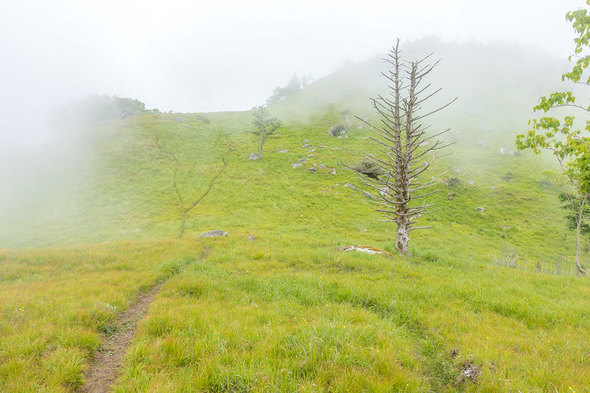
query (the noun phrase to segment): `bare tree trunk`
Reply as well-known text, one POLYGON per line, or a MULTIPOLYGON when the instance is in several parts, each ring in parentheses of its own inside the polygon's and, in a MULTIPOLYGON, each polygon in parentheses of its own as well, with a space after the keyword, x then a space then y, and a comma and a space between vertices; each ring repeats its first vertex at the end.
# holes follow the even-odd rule
POLYGON ((263 145, 265 141, 264 135, 263 131, 260 136, 259 153, 258 152, 259 157, 262 157, 263 155, 263 145))
POLYGON ((581 229, 583 218, 584 207, 586 199, 582 200, 580 205, 579 210, 577 221, 576 234, 576 252, 575 265, 579 273, 583 275, 587 275, 586 271, 583 268, 580 263, 580 253, 581 233, 581 229))
POLYGON ((409 255, 409 238, 410 228, 408 220, 401 220, 397 222, 396 241, 396 249, 399 254, 405 255, 409 255))
POLYGON ((381 212, 386 221, 396 223, 396 250, 403 255, 409 255, 408 245, 412 230, 431 228, 428 226, 416 226, 416 222, 433 203, 417 201, 436 192, 427 192, 428 188, 436 184, 437 177, 422 180, 421 176, 430 166, 436 157, 436 152, 449 145, 435 139, 449 130, 427 135, 428 126, 421 123, 422 119, 445 108, 455 100, 436 108, 425 114, 421 112, 422 104, 440 91, 429 92, 430 84, 424 84, 424 79, 437 65, 438 61, 433 64, 425 64, 427 57, 411 62, 400 59, 399 39, 385 60, 389 65, 389 70, 381 74, 390 82, 388 86, 390 95, 385 97, 381 95, 372 99, 373 106, 381 117, 381 123, 373 124, 364 119, 356 117, 362 122, 369 126, 374 133, 369 139, 376 143, 379 148, 378 152, 366 155, 365 159, 382 173, 375 177, 366 176, 359 174, 362 184, 378 192, 376 196, 361 189, 363 194, 379 205, 377 211, 381 212))

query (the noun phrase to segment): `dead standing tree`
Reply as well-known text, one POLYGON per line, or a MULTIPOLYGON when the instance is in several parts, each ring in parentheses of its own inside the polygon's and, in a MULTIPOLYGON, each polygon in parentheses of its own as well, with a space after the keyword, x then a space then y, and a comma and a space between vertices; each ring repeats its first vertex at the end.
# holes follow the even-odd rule
POLYGON ((417 221, 433 203, 413 203, 437 192, 428 190, 442 174, 427 181, 420 180, 422 174, 428 170, 437 156, 435 152, 449 145, 436 139, 450 129, 430 135, 425 132, 430 127, 423 125, 423 119, 449 106, 455 99, 422 115, 422 105, 442 89, 429 92, 430 84, 425 84, 424 79, 437 65, 439 61, 432 64, 425 63, 430 55, 420 60, 409 62, 402 59, 398 40, 385 59, 389 67, 389 71, 381 74, 390 82, 388 86, 391 96, 387 98, 381 95, 372 99, 373 105, 381 117, 381 126, 375 125, 357 117, 361 121, 367 125, 376 135, 370 138, 380 147, 381 154, 369 154, 364 158, 384 173, 376 178, 359 174, 360 182, 378 192, 362 192, 381 206, 377 209, 388 221, 397 223, 396 242, 396 249, 401 254, 407 255, 410 234, 412 230, 431 228, 427 226, 416 226, 417 221))

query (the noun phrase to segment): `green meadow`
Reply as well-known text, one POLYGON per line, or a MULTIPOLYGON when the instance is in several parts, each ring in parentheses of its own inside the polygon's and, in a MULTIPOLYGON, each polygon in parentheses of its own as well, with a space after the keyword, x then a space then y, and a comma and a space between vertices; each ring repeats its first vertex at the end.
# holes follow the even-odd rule
POLYGON ((116 317, 156 283, 164 284, 139 324, 112 390, 120 392, 590 392, 590 282, 574 273, 575 240, 558 199, 559 191, 548 181, 545 172, 558 170, 550 157, 515 152, 513 133, 523 133, 536 97, 553 86, 538 85, 548 77, 534 62, 509 73, 503 64, 488 64, 494 80, 482 80, 476 64, 490 60, 484 49, 465 73, 453 79, 452 58, 461 48, 448 47, 449 66, 442 66, 443 97, 460 96, 457 105, 432 119, 433 129, 452 127, 445 139, 454 143, 426 176, 445 174, 428 202, 436 203, 422 222, 434 228, 411 233, 411 257, 395 256, 395 224, 382 222, 372 203, 345 185, 358 183, 356 175, 341 165, 359 162, 359 154, 375 149, 355 115, 378 121, 367 100, 382 88, 374 60, 342 69, 268 108, 285 123, 265 145, 263 158, 253 161, 246 159, 255 149, 250 112, 186 113, 146 113, 123 120, 96 123, 68 140, 79 152, 60 155, 68 169, 39 175, 36 191, 26 191, 0 214, 0 392, 78 392, 100 346, 120 330, 116 317), (393 252, 392 256, 338 251, 338 246, 367 245, 393 252), (326 131, 349 118, 352 125, 346 138, 334 138, 326 131), (216 229, 228 231, 229 237, 200 238, 201 233, 216 229), (518 80, 513 92, 496 88, 518 80), (500 149, 511 149, 515 154, 500 154, 500 149))

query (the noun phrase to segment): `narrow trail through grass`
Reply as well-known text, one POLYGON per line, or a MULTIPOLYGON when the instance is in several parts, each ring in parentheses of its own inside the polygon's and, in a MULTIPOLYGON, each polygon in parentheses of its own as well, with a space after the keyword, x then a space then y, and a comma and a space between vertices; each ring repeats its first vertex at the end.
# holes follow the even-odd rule
MULTIPOLYGON (((121 375, 123 360, 129 347, 136 336, 136 329, 138 324, 147 313, 150 306, 162 288, 171 278, 185 270, 190 265, 189 261, 181 266, 171 266, 169 275, 163 279, 159 279, 147 290, 140 293, 134 303, 118 315, 115 322, 116 330, 114 334, 107 334, 103 335, 104 342, 92 361, 86 373, 85 383, 76 391, 80 393, 106 393, 112 391, 116 379, 121 375)), ((206 247, 199 259, 206 259, 211 251, 206 247)))
POLYGON ((131 342, 135 336, 137 324, 145 315, 149 306, 162 287, 165 282, 160 282, 153 285, 148 291, 141 294, 136 301, 126 310, 121 313, 117 319, 118 332, 107 338, 105 342, 93 360, 86 375, 86 381, 83 386, 79 389, 79 393, 105 393, 111 391, 112 386, 119 374, 124 356, 131 342))

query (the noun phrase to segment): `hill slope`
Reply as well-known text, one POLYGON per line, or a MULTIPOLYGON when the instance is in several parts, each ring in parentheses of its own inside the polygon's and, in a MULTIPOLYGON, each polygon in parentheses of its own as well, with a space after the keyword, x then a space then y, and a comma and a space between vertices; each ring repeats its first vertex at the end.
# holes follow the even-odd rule
MULTIPOLYGON (((450 155, 437 163, 434 173, 447 171, 452 185, 442 184, 430 201, 438 203, 424 223, 435 228, 415 234, 411 241, 412 259, 337 252, 338 245, 365 244, 393 250, 392 225, 379 222, 373 206, 343 185, 356 179, 338 163, 357 161, 357 154, 369 149, 367 129, 357 127, 352 114, 374 118, 366 98, 382 89, 376 77, 380 62, 371 61, 338 71, 271 108, 286 124, 265 146, 265 156, 257 162, 245 159, 253 149, 248 113, 174 114, 144 114, 125 121, 96 124, 68 141, 74 148, 56 154, 64 165, 37 176, 40 183, 11 199, 11 208, 1 212, 0 245, 10 247, 53 246, 45 249, 0 250, 0 391, 77 391, 93 356, 107 338, 117 332, 116 315, 156 282, 164 283, 127 352, 116 391, 180 391, 226 392, 267 391, 420 391, 564 391, 590 386, 588 281, 571 275, 548 274, 562 255, 571 255, 573 244, 556 197, 558 191, 545 182, 541 171, 552 168, 550 161, 524 154, 502 155, 499 148, 512 148, 515 132, 522 132, 536 96, 554 87, 543 82, 555 71, 538 63, 557 64, 532 52, 519 53, 499 47, 440 46, 445 63, 435 83, 450 87, 446 97, 465 96, 455 107, 433 119, 434 128, 452 126, 450 155), (348 117, 354 125, 348 138, 332 138, 326 131, 348 117), (229 238, 208 239, 197 236, 210 229, 227 230, 229 238), (508 267, 517 253, 520 268, 508 267)), ((432 43, 425 41, 408 48, 408 53, 421 52, 432 43)))

